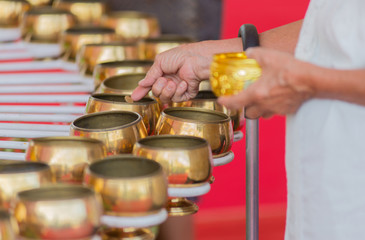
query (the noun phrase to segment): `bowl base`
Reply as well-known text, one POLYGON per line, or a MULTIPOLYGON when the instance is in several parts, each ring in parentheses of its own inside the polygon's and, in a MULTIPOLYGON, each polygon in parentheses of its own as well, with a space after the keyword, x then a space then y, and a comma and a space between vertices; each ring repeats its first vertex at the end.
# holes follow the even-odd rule
POLYGON ((199 209, 199 207, 193 202, 185 198, 170 198, 168 201, 166 209, 167 209, 169 217, 170 216, 183 216, 190 215, 196 213, 199 209))
POLYGON ((107 228, 102 230, 100 234, 101 238, 101 240, 118 240, 122 239, 127 240, 151 240, 155 239, 155 237, 153 233, 148 229, 144 228, 107 228))

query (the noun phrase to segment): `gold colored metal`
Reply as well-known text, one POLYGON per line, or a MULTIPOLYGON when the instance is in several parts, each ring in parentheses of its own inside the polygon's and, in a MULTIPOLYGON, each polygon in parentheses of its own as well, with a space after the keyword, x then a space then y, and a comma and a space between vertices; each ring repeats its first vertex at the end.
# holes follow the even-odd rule
POLYGON ((38 7, 47 6, 51 5, 52 0, 26 0, 34 7, 38 7))
POLYGON ((86 113, 90 113, 107 111, 116 110, 122 110, 135 112, 141 115, 148 134, 149 135, 153 134, 160 114, 160 110, 159 105, 157 101, 149 97, 145 97, 138 101, 135 101, 128 103, 125 98, 130 96, 129 95, 119 94, 108 94, 102 93, 100 94, 92 94, 89 98, 86 108, 86 113))
POLYGON ((147 131, 141 116, 137 113, 129 111, 106 111, 104 112, 99 112, 85 115, 74 120, 71 125, 70 130, 70 135, 87 137, 88 138, 93 138, 101 140, 106 146, 108 155, 114 155, 124 153, 131 153, 134 145, 136 141, 147 136, 147 131))
POLYGON ((245 88, 250 84, 255 81, 260 77, 261 73, 261 69, 256 60, 252 59, 248 59, 244 52, 240 52, 238 53, 223 53, 214 55, 210 70, 211 70, 210 79, 212 90, 216 96, 227 95, 231 95, 236 94, 245 88))
POLYGON ((156 37, 160 35, 160 25, 157 17, 148 13, 133 11, 117 11, 115 12, 111 12, 102 19, 103 25, 111 28, 115 29, 116 33, 121 40, 128 41, 134 41, 151 37, 156 37))
POLYGON ((139 60, 137 44, 133 43, 128 43, 114 42, 112 43, 86 44, 81 47, 76 56, 76 62, 78 66, 80 73, 86 75, 92 75, 95 67, 97 64, 106 62, 128 60, 139 60))
POLYGON ((41 162, 48 164, 51 168, 52 173, 57 182, 81 184, 83 181, 84 170, 90 163, 104 158, 107 156, 106 147, 102 141, 95 139, 68 136, 70 137, 48 137, 34 138, 30 140, 28 148, 26 152, 26 161, 41 162))
POLYGON ((138 45, 140 57, 140 59, 153 60, 154 60, 155 56, 160 53, 179 46, 183 44, 194 42, 192 38, 184 36, 176 35, 171 35, 165 34, 167 35, 162 35, 158 37, 153 38, 149 38, 139 41, 138 45))
POLYGON ((30 9, 30 5, 27 1, 23 0, 0 0, 0 28, 15 28, 19 27, 20 23, 20 19, 23 13, 30 9))
POLYGON ((21 32, 23 41, 32 42, 58 43, 60 39, 62 32, 71 27, 75 25, 76 21, 75 16, 69 12, 64 10, 56 9, 49 7, 42 7, 38 8, 34 8, 24 13, 23 17, 21 21, 21 32))
POLYGON ((0 239, 3 240, 15 240, 18 233, 18 227, 13 217, 8 211, 4 209, 0 209, 0 239))
POLYGON ((204 80, 200 82, 199 87, 199 91, 210 91, 212 90, 211 87, 209 79, 208 80, 204 80))
POLYGON ((74 14, 78 20, 78 24, 83 25, 101 25, 101 19, 104 14, 106 14, 106 5, 105 1, 101 0, 55 0, 53 3, 53 7, 55 8, 67 10, 74 14))
MULTIPOLYGON (((154 160, 161 164, 168 179, 168 187, 181 188, 186 188, 199 186, 210 181, 212 172, 213 164, 211 148, 205 139, 192 136, 168 135, 161 135, 159 136, 153 136, 142 139, 137 142, 134 147, 133 152, 134 155, 154 160)), ((170 216, 181 216, 195 213, 198 209, 196 204, 184 198, 169 198, 167 209, 170 216)))
POLYGON ((14 203, 15 198, 17 193, 21 191, 36 188, 46 184, 52 183, 52 176, 50 168, 47 164, 41 163, 18 161, 13 161, 13 163, 5 162, 0 161, 0 207, 7 209, 12 208, 14 203))
POLYGON ((102 214, 102 206, 100 197, 91 189, 83 186, 69 185, 50 185, 50 186, 24 191, 18 193, 17 199, 14 211, 14 216, 18 224, 20 237, 32 239, 81 239, 89 237, 95 234, 100 225, 100 218, 102 214))
POLYGON ((85 180, 85 184, 89 186, 102 196, 105 215, 131 217, 146 216, 158 213, 165 205, 167 201, 167 184, 166 177, 160 164, 154 161, 144 158, 131 155, 121 155, 105 158, 104 160, 91 164, 86 171, 85 180))
POLYGON ((135 73, 131 74, 127 74, 110 77, 104 80, 99 87, 97 91, 99 93, 105 93, 122 94, 131 95, 134 89, 138 86, 138 82, 144 78, 146 74, 142 73, 135 73))
POLYGON ((115 31, 110 28, 101 27, 83 26, 77 26, 68 29, 64 31, 61 37, 61 46, 63 54, 63 60, 68 61, 74 62, 76 60, 76 56, 81 47, 86 44, 109 42, 115 41, 116 39, 115 31))
POLYGON ((141 229, 133 228, 122 228, 124 229, 118 228, 107 228, 102 230, 101 230, 100 234, 101 240, 153 240, 155 239, 155 235, 149 229, 145 228, 139 228, 141 229))
POLYGON ((228 152, 232 146, 233 140, 233 130, 230 117, 227 115, 221 112, 206 109, 189 107, 171 107, 163 110, 156 126, 156 135, 163 135, 167 134, 178 135, 187 135, 199 137, 206 139, 209 143, 212 150, 213 155, 216 155, 228 152))
POLYGON ((172 103, 172 107, 194 107, 207 109, 219 111, 224 113, 231 117, 232 122, 233 126, 233 131, 237 131, 241 129, 244 126, 245 120, 243 108, 242 110, 237 110, 229 109, 217 103, 217 98, 212 91, 199 91, 196 97, 188 101, 177 103, 172 103))
POLYGON ((97 87, 107 78, 112 77, 117 75, 121 75, 137 73, 142 73, 146 74, 148 70, 149 70, 153 63, 153 61, 137 60, 135 61, 121 61, 109 62, 101 63, 96 65, 93 72, 94 86, 97 87))

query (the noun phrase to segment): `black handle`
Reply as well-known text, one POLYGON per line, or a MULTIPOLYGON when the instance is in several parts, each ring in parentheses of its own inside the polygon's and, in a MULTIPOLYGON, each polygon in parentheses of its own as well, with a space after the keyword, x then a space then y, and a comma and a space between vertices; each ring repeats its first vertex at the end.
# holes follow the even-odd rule
POLYGON ((240 27, 239 31, 239 35, 237 36, 241 37, 244 51, 248 48, 251 47, 255 47, 259 46, 259 38, 257 30, 255 26, 251 24, 244 24, 240 27))

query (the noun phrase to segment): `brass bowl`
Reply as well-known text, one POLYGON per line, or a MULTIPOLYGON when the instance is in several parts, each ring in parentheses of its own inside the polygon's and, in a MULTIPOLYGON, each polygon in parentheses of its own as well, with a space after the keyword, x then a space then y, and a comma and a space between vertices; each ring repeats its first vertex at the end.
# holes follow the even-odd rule
POLYGON ((69 12, 64 10, 56 9, 49 7, 42 7, 38 8, 33 8, 26 12, 25 12, 21 21, 21 34, 24 41, 30 42, 53 43, 59 43, 62 32, 71 27, 75 25, 76 21, 75 16, 69 12))
POLYGON ((51 4, 52 0, 26 0, 33 6, 31 7, 35 7, 50 6, 51 4))
POLYGON ((68 137, 48 137, 34 138, 30 140, 28 148, 26 151, 26 160, 33 162, 42 162, 47 164, 50 166, 54 179, 58 182, 81 184, 83 180, 84 170, 90 163, 102 159, 107 156, 106 148, 103 142, 99 140, 87 138, 70 136, 68 137))
POLYGON ((99 87, 97 91, 99 93, 107 93, 122 94, 131 95, 134 89, 138 86, 138 82, 144 78, 146 74, 142 73, 136 73, 132 74, 127 74, 110 77, 104 80, 99 87))
POLYGON ((107 111, 103 112, 99 112, 85 115, 78 118, 73 121, 70 128, 70 135, 87 137, 88 138, 93 138, 101 140, 106 146, 108 155, 114 155, 124 153, 131 153, 134 145, 136 141, 147 136, 147 131, 142 120, 142 118, 138 113, 127 111, 107 111))
POLYGON ((100 218, 102 214, 101 198, 91 189, 83 186, 69 185, 55 185, 19 192, 18 194, 16 204, 14 211, 14 215, 19 227, 19 236, 31 239, 80 239, 89 237, 95 234, 100 225, 100 218))
POLYGON ((162 35, 158 37, 144 39, 140 41, 139 41, 138 45, 140 57, 140 59, 153 60, 154 60, 155 56, 160 53, 179 46, 183 44, 194 42, 192 38, 184 36, 176 35, 171 35, 165 34, 167 35, 162 35))
POLYGON ((115 41, 116 39, 115 31, 110 28, 101 27, 85 26, 75 26, 64 31, 61 37, 61 46, 63 54, 63 60, 68 61, 74 62, 76 60, 76 56, 81 47, 86 44, 98 43, 109 42, 115 41))
POLYGON ((0 205, 2 208, 9 209, 13 207, 14 201, 17 193, 21 191, 36 188, 46 184, 52 183, 53 180, 50 168, 47 164, 41 163, 18 161, 13 161, 13 163, 6 162, 3 164, 0 160, 0 205))
POLYGON ((129 43, 114 42, 110 43, 87 44, 82 46, 78 52, 76 56, 76 62, 78 66, 80 73, 86 75, 92 75, 95 67, 97 64, 106 62, 128 60, 138 60, 139 56, 138 55, 138 49, 136 43, 129 43))
POLYGON ((0 0, 0 28, 15 28, 19 27, 20 23, 20 19, 23 13, 30 9, 30 5, 27 1, 23 0, 0 0))
POLYGON ((243 108, 242 110, 235 110, 229 109, 217 103, 217 98, 212 91, 199 91, 196 97, 188 101, 177 103, 172 103, 172 107, 192 107, 201 108, 219 111, 224 113, 231 117, 232 122, 233 126, 233 131, 237 131, 243 128, 245 121, 243 108))
MULTIPOLYGON (((192 189, 204 185, 208 185, 212 176, 213 162, 211 149, 207 141, 204 139, 192 136, 166 135, 162 135, 158 136, 153 136, 142 139, 137 142, 134 147, 133 152, 134 155, 151 159, 161 164, 168 179, 169 191, 171 188, 184 189, 190 188, 192 189)), ((182 216, 192 214, 198 212, 198 205, 182 196, 177 198, 172 196, 169 200, 167 207, 170 216, 182 216)))
POLYGON ((153 63, 153 61, 140 60, 136 60, 134 61, 122 61, 108 62, 97 64, 94 69, 93 73, 94 85, 96 88, 107 78, 118 75, 121 75, 137 73, 142 73, 146 74, 148 70, 149 70, 153 63))
POLYGON ((0 239, 3 240, 15 240, 18 233, 18 227, 13 217, 8 211, 4 209, 0 209, 0 239))
POLYGON ((213 110, 189 107, 171 107, 163 110, 156 126, 156 135, 164 135, 168 134, 175 135, 187 135, 199 137, 206 139, 209 143, 212 150, 213 155, 219 155, 227 153, 231 148, 233 141, 233 130, 230 117, 224 113, 213 110))
POLYGON ((123 110, 135 112, 141 115, 148 134, 149 135, 153 134, 158 119, 160 115, 159 105, 157 101, 149 97, 145 97, 138 101, 130 102, 126 102, 126 96, 130 95, 116 94, 108 94, 102 93, 100 94, 92 94, 89 98, 86 108, 86 113, 90 113, 106 111, 117 110, 123 110))
POLYGON ((255 81, 260 77, 261 73, 261 69, 256 60, 247 58, 244 52, 240 52, 236 53, 223 53, 214 55, 213 60, 211 64, 210 71, 210 81, 212 90, 216 96, 227 95, 231 95, 236 94, 241 91, 245 88, 250 84, 255 81))
POLYGON ((128 41, 135 41, 141 39, 152 37, 156 37, 160 35, 160 25, 157 17, 151 14, 142 12, 132 11, 117 11, 115 12, 111 12, 102 19, 103 25, 111 28, 115 29, 116 33, 121 40, 128 41))
POLYGON ((167 184, 166 177, 160 164, 154 161, 144 158, 131 155, 120 155, 106 158, 102 161, 96 162, 90 165, 86 171, 85 180, 85 184, 94 189, 94 191, 100 194, 103 200, 104 212, 105 215, 125 217, 133 217, 146 216, 155 214, 165 207, 167 199, 167 184))
POLYGON ((76 16, 77 20, 80 25, 100 25, 102 16, 106 13, 106 2, 102 0, 56 0, 52 3, 54 8, 63 9, 69 11, 76 16))
POLYGON ((99 240, 119 240, 124 239, 143 240, 152 240, 156 239, 155 236, 152 231, 147 228, 138 229, 134 228, 105 228, 107 229, 102 229, 99 234, 99 235, 101 239, 99 240))

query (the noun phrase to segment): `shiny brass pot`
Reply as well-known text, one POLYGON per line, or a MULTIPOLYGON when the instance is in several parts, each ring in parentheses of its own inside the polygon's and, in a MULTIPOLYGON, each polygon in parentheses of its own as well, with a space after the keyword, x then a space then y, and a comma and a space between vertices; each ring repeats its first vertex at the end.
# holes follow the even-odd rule
POLYGON ((20 23, 20 19, 23 13, 30 9, 30 5, 27 1, 23 0, 0 0, 0 28, 15 28, 19 27, 20 23))

